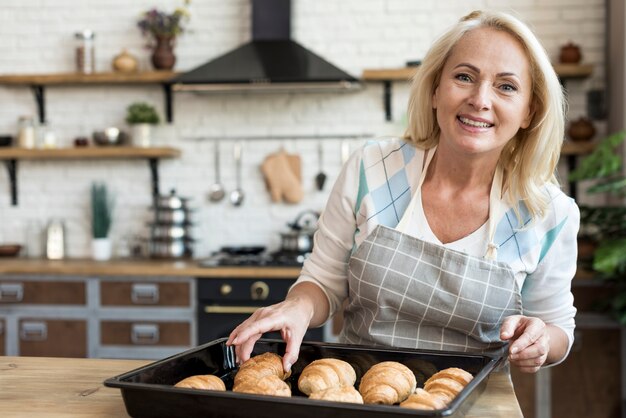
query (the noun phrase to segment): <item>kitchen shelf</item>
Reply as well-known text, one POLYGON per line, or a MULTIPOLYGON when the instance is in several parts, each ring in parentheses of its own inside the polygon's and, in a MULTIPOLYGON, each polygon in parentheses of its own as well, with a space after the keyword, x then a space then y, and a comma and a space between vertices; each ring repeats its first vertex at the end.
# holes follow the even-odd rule
POLYGON ((39 120, 41 123, 45 123, 45 86, 98 85, 141 85, 160 84, 164 90, 165 100, 165 108, 166 118, 168 122, 172 122, 172 90, 170 80, 179 73, 172 71, 148 71, 146 72, 127 73, 107 72, 89 74, 73 73, 33 74, 0 75, 0 85, 9 85, 18 86, 29 85, 33 91, 37 104, 39 120))
MULTIPOLYGON (((408 82, 417 70, 418 66, 409 66, 411 67, 382 69, 365 69, 362 74, 362 81, 374 81, 383 82, 384 88, 383 96, 385 108, 386 121, 391 121, 391 83, 394 81, 401 81, 408 82)), ((588 77, 592 74, 593 69, 593 65, 589 64, 552 64, 562 84, 568 79, 580 79, 588 77)))
POLYGON ((147 159, 150 167, 152 184, 152 193, 154 197, 159 194, 158 160, 164 158, 176 158, 180 156, 180 150, 168 147, 149 147, 110 146, 106 147, 88 147, 45 149, 26 149, 14 147, 0 148, 0 159, 5 161, 9 175, 12 205, 17 206, 17 160, 73 160, 116 159, 147 159))

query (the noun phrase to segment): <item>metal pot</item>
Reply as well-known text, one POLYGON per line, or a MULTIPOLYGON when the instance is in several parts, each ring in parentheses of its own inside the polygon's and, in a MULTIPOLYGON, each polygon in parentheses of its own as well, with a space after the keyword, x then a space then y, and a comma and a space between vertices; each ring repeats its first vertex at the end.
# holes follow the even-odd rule
POLYGON ((155 203, 158 208, 181 209, 187 209, 187 202, 191 199, 187 198, 181 197, 177 195, 175 189, 172 189, 169 195, 159 195, 155 197, 155 203))
POLYGON ((182 225, 191 223, 190 215, 190 211, 187 209, 155 208, 155 222, 159 224, 182 225))
POLYGON ((151 237, 154 239, 182 239, 190 236, 189 225, 158 224, 152 224, 151 227, 151 237))
POLYGON ((308 209, 307 211, 301 212, 292 223, 286 224, 290 227, 290 231, 280 233, 281 237, 281 250, 286 252, 307 253, 312 252, 314 240, 313 241, 314 234, 317 228, 317 222, 319 218, 319 214, 316 212, 308 209))
POLYGON ((153 239, 149 241, 149 252, 151 257, 156 258, 168 258, 166 259, 191 257, 193 252, 192 241, 185 239, 153 239))

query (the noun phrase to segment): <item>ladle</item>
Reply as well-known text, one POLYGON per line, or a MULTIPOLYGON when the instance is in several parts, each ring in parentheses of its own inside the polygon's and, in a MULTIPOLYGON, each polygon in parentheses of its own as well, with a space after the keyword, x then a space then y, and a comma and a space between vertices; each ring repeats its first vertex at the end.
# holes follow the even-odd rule
POLYGON ((325 182, 327 177, 325 173, 323 171, 323 146, 321 140, 318 144, 318 153, 319 173, 316 175, 315 180, 317 188, 319 191, 323 190, 325 182))
POLYGON ((222 200, 225 195, 225 191, 220 179, 219 154, 219 146, 218 141, 215 141, 214 146, 214 158, 215 178, 215 182, 210 186, 208 197, 211 202, 218 202, 222 200))
POLYGON ((243 203, 244 197, 244 192, 241 187, 241 159, 242 149, 241 145, 238 141, 234 146, 234 154, 236 174, 236 188, 231 192, 230 197, 231 203, 235 206, 239 206, 243 203))

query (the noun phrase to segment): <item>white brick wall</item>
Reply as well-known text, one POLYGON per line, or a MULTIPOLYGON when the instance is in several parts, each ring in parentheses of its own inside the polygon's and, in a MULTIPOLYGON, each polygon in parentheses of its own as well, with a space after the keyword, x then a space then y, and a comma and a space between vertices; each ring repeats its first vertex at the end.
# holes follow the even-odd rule
MULTIPOLYGON (((183 158, 160 162, 161 192, 175 187, 181 195, 194 198, 198 258, 223 245, 262 244, 274 249, 280 245, 278 232, 303 209, 323 209, 327 194, 340 168, 340 139, 323 139, 328 184, 323 193, 314 189, 313 179, 318 170, 316 140, 249 140, 244 143, 244 188, 247 195, 243 206, 235 209, 226 201, 216 204, 206 201, 206 194, 213 181, 213 143, 198 137, 222 137, 222 180, 230 192, 234 186, 232 136, 363 135, 401 134, 408 92, 405 84, 395 82, 393 101, 394 122, 384 121, 381 84, 371 83, 357 94, 203 95, 176 93, 174 101, 175 123, 157 127, 156 143, 181 148, 183 158), (265 155, 281 148, 302 155, 305 199, 298 205, 271 204, 258 168, 265 155)), ((401 0, 292 0, 292 37, 357 77, 366 68, 403 66, 406 61, 421 58, 434 38, 463 14, 477 8, 492 8, 514 12, 534 28, 556 62, 560 46, 570 40, 581 45, 585 61, 596 65, 592 79, 568 82, 571 119, 585 114, 585 91, 604 84, 604 2, 600 0, 565 0, 542 2, 531 0, 411 1, 401 0)), ((18 171, 19 207, 10 206, 7 170, 0 170, 0 242, 24 240, 26 225, 35 220, 43 224, 53 217, 63 218, 67 224, 69 257, 89 256, 88 198, 91 181, 105 180, 117 198, 113 238, 117 242, 127 234, 147 235, 150 212, 150 176, 146 161, 42 162, 22 161, 18 171)), ((97 1, 93 0, 0 0, 0 74, 69 72, 73 70, 73 33, 86 27, 95 30, 97 38, 97 68, 102 71, 109 70, 112 58, 124 48, 139 57, 142 68, 149 68, 148 53, 135 23, 141 12, 154 6, 171 10, 183 3, 176 0, 97 1)), ((122 125, 126 106, 135 101, 149 101, 163 113, 163 99, 160 87, 51 87, 46 90, 47 119, 64 144, 69 145, 75 136, 111 125, 122 125)), ((177 41, 177 70, 187 70, 229 50, 250 39, 249 0, 193 0, 188 32, 177 41)), ((37 111, 29 88, 0 86, 0 133, 15 133, 17 117, 37 111)), ((350 140, 353 149, 361 140, 350 140)))

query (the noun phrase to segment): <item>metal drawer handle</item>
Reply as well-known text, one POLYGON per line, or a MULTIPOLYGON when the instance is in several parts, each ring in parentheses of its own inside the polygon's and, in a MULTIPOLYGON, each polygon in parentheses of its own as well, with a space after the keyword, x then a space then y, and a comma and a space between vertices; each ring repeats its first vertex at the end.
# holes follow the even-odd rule
POLYGON ((158 303, 159 299, 159 289, 157 284, 133 284, 131 291, 131 299, 133 303, 138 304, 154 304, 158 303))
POLYGON ((45 341, 47 338, 47 323, 40 321, 30 321, 28 322, 22 322, 20 329, 20 339, 23 341, 45 341))
POLYGON ((131 340, 133 344, 155 344, 159 342, 159 328, 157 324, 133 324, 131 331, 131 340))
POLYGON ((4 283, 0 285, 0 302, 21 302, 23 299, 23 284, 19 283, 4 283))
POLYGON ((257 281, 252 284, 250 288, 251 292, 251 300, 266 300, 269 295, 269 286, 265 282, 261 281, 257 281))
POLYGON ((251 314, 261 307, 249 306, 204 306, 204 312, 209 314, 214 313, 225 314, 251 314))

